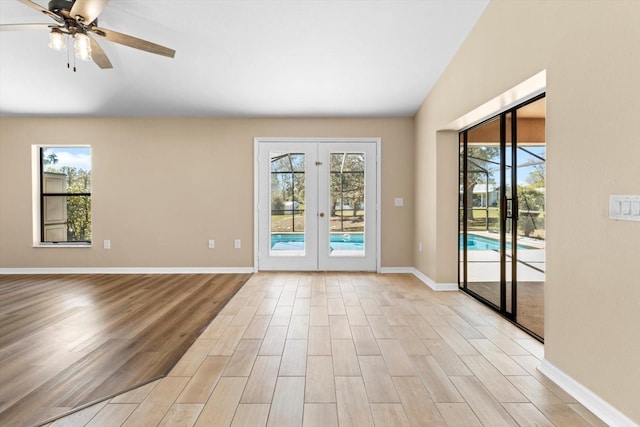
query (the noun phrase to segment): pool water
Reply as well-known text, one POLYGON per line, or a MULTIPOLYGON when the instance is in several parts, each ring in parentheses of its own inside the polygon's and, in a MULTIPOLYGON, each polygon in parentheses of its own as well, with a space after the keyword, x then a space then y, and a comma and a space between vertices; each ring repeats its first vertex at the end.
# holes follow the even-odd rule
MULTIPOLYGON (((364 233, 331 233, 330 238, 330 246, 331 250, 360 251, 364 249, 364 233)), ((305 238, 304 234, 271 234, 271 250, 304 250, 304 242, 305 238)))
MULTIPOLYGON (((467 250, 491 250, 500 251, 500 244, 498 239, 489 238, 487 237, 469 234, 467 236, 467 250)), ((464 243, 463 236, 464 235, 460 234, 459 239, 459 248, 462 249, 464 248, 464 243)), ((525 245, 519 244, 517 246, 518 249, 533 249, 533 247, 525 245)), ((507 241, 506 246, 507 249, 511 249, 511 243, 507 241)))

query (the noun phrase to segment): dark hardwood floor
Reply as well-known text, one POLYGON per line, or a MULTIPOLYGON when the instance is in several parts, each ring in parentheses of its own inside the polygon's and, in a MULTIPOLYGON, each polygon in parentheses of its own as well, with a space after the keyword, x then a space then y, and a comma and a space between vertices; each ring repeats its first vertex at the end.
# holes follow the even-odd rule
POLYGON ((0 275, 0 426, 23 426, 36 425, 165 376, 227 302, 248 279, 250 274, 201 275, 0 275))

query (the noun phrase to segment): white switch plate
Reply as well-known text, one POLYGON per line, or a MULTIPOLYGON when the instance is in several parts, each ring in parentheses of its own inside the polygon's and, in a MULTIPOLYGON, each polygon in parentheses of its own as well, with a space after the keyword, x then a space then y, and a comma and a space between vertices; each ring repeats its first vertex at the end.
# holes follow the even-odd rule
POLYGON ((212 249, 215 248, 215 240, 209 240, 208 243, 208 248, 212 249))
POLYGON ((395 198, 395 206, 398 207, 403 207, 404 201, 403 203, 403 198, 395 198))
POLYGON ((103 245, 104 249, 111 249, 111 245, 110 240, 104 240, 104 241, 103 245))
POLYGON ((237 249, 241 248, 241 240, 239 239, 235 239, 234 242, 234 248, 237 249))
POLYGON ((610 195, 609 212, 609 219, 631 221, 640 221, 640 195, 610 195))
POLYGON ((423 247, 422 242, 419 242, 418 245, 418 251, 421 252, 423 251, 423 247))

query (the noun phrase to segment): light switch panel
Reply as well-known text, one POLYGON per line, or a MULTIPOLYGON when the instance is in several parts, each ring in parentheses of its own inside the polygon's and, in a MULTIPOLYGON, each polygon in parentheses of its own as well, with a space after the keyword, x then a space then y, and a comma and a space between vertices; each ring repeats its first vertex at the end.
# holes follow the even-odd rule
POLYGON ((640 195, 610 195, 609 212, 609 219, 632 221, 640 221, 640 195))
POLYGON ((395 198, 395 206, 398 207, 403 207, 404 203, 403 198, 395 198))

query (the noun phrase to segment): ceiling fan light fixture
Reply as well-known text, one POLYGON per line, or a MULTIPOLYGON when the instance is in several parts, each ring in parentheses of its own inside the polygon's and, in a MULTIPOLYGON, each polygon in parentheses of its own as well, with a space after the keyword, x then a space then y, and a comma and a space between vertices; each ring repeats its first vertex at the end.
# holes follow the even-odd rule
POLYGON ((53 28, 49 35, 49 42, 48 47, 56 51, 63 51, 67 49, 64 35, 61 30, 57 28, 53 28))
POLYGON ((89 37, 83 33, 76 33, 74 37, 74 42, 75 58, 85 61, 92 61, 91 52, 91 45, 89 37))
POLYGON ((0 24, 0 31, 25 30, 43 30, 49 32, 49 47, 57 51, 63 50, 67 52, 67 67, 70 68, 71 37, 73 38, 74 60, 74 72, 76 59, 84 61, 92 61, 101 69, 110 69, 114 67, 98 42, 93 36, 99 37, 108 41, 150 53, 171 58, 175 57, 175 50, 141 39, 122 33, 98 27, 98 18, 107 4, 109 0, 49 0, 47 9, 32 0, 18 0, 23 4, 45 14, 57 23, 52 25, 43 23, 33 24, 0 24))

